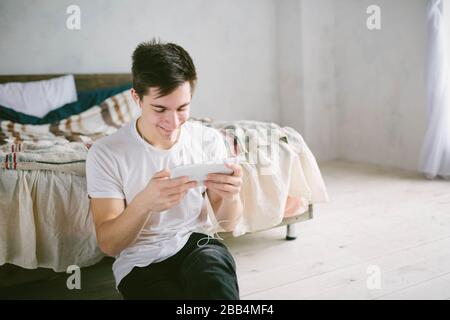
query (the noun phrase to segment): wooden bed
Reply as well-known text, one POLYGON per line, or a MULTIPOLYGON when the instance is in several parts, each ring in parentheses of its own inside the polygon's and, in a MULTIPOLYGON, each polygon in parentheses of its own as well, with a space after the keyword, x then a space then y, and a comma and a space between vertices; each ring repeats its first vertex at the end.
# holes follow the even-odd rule
MULTIPOLYGON (((91 90, 95 89, 112 87, 131 82, 131 74, 125 73, 110 73, 106 74, 74 74, 77 91, 91 90)), ((285 225, 287 229, 286 236, 286 240, 292 240, 296 238, 296 232, 294 224, 298 222, 305 221, 313 218, 313 206, 309 205, 307 211, 301 214, 284 218, 282 222, 276 227, 285 225)), ((64 75, 65 74, 40 74, 38 75, 0 75, 0 83, 13 82, 23 82, 43 80, 49 79, 64 75)), ((231 235, 224 233, 223 237, 228 237, 231 235)))
MULTIPOLYGON (((131 82, 131 74, 123 73, 112 73, 108 74, 74 74, 77 91, 80 91, 117 86, 131 82)), ((66 74, 40 74, 38 75, 0 75, 0 83, 15 82, 23 82, 43 80, 49 79, 64 75, 66 74)))

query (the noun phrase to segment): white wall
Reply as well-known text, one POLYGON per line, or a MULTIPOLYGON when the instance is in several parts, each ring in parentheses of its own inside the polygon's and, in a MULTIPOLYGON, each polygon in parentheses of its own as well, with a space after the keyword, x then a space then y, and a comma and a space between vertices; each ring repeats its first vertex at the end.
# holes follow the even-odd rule
POLYGON ((277 23, 278 21, 277 32, 278 60, 279 81, 278 85, 280 97, 280 120, 283 125, 292 127, 298 130, 306 139, 305 124, 305 116, 304 99, 303 68, 302 64, 303 58, 303 44, 302 40, 303 36, 302 30, 301 7, 301 0, 281 0, 278 2, 277 23))
POLYGON ((337 158, 416 170, 426 126, 425 86, 424 77, 426 39, 425 18, 427 0, 283 0, 280 4, 279 17, 280 67, 280 92, 281 112, 280 121, 299 130, 317 158, 323 160, 337 158), (381 30, 371 31, 366 28, 367 7, 374 4, 381 7, 381 30))
POLYGON ((58 1, 50 0, 0 0, 0 35, 1 47, 0 74, 77 73, 99 73, 130 72, 131 54, 137 43, 155 36, 167 41, 178 43, 190 52, 198 69, 199 83, 192 110, 193 116, 208 116, 222 120, 251 118, 264 121, 278 121, 277 55, 276 43, 276 8, 274 0, 191 0, 187 1, 123 0, 62 0, 58 1), (73 31, 66 29, 66 7, 75 3, 81 7, 81 30, 73 31))
POLYGON ((249 119, 272 121, 291 126, 301 132, 316 157, 321 160, 339 158, 416 170, 426 125, 424 70, 426 38, 425 21, 426 0, 192 0, 188 1, 112 0, 76 0, 82 11, 82 30, 70 31, 65 26, 67 6, 75 2, 68 0, 10 1, 0 0, 0 35, 1 45, 0 74, 59 73, 129 72, 131 52, 140 41, 156 36, 182 45, 191 53, 197 66, 200 80, 193 107, 193 116, 209 116, 220 120, 249 119), (382 30, 370 31, 366 28, 366 8, 373 4, 381 6, 382 30))
POLYGON ((343 0, 335 3, 335 38, 336 52, 335 59, 336 71, 338 154, 338 158, 416 170, 426 127, 425 73, 426 29, 426 0, 343 0), (365 27, 366 9, 370 4, 377 4, 381 9, 381 30, 371 31, 365 27))
POLYGON ((336 157, 337 148, 336 139, 336 128, 335 128, 337 108, 336 101, 335 76, 335 45, 334 32, 335 20, 333 7, 336 0, 310 0, 308 1, 303 1, 302 14, 303 40, 303 61, 304 105, 307 115, 305 118, 306 138, 311 149, 318 159, 332 159, 336 157))
POLYGON ((334 13, 333 6, 334 0, 316 0, 312 1, 292 0, 283 0, 278 2, 278 26, 280 90, 280 120, 283 125, 290 126, 299 131, 316 157, 322 160, 336 158, 336 110, 334 38, 333 30, 334 26, 334 13))

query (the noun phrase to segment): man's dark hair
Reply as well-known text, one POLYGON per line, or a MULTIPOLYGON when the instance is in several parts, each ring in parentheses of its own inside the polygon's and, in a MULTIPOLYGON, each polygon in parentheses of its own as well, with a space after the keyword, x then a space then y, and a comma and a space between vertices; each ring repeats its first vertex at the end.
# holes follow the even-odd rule
POLYGON ((178 87, 187 81, 189 81, 191 88, 191 92, 193 92, 197 78, 195 67, 190 55, 181 46, 171 43, 163 43, 154 39, 147 42, 143 42, 139 44, 133 53, 132 58, 132 67, 133 87, 141 99, 148 93, 149 87, 154 87, 158 88, 158 97, 166 96, 171 93, 178 87))

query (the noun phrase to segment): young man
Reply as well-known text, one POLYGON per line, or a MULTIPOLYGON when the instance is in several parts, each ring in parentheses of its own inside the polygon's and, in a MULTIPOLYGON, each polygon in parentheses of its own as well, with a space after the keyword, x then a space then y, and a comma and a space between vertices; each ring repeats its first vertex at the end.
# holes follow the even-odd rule
POLYGON ((227 165, 234 171, 231 175, 211 174, 203 187, 185 177, 171 179, 169 169, 181 165, 214 161, 219 162, 227 157, 227 151, 220 132, 196 123, 188 122, 191 100, 197 77, 193 62, 187 51, 175 44, 152 41, 139 44, 133 54, 133 88, 130 93, 141 108, 141 116, 115 133, 96 142, 89 151, 86 167, 88 191, 99 246, 105 254, 117 257, 112 267, 118 288, 125 299, 240 299, 234 260, 224 244, 214 239, 208 239, 204 232, 213 220, 207 214, 204 196, 208 197, 216 219, 225 231, 231 231, 242 213, 242 205, 239 195, 242 179, 241 166, 234 164, 227 165))

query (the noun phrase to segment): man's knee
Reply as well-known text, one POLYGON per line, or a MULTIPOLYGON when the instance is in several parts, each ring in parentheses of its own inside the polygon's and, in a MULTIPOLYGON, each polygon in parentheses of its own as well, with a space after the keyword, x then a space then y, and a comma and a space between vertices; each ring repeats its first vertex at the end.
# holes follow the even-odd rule
POLYGON ((184 262, 184 268, 187 272, 192 271, 203 273, 207 273, 210 271, 216 271, 221 270, 225 272, 230 272, 234 274, 236 270, 235 262, 232 256, 229 251, 225 247, 216 245, 208 245, 195 249, 191 254, 187 256, 184 262))
POLYGON ((195 299, 230 299, 235 300, 239 299, 239 287, 237 281, 235 262, 228 250, 223 246, 210 245, 194 250, 191 254, 187 256, 183 264, 183 277, 187 292, 189 297, 195 299))

